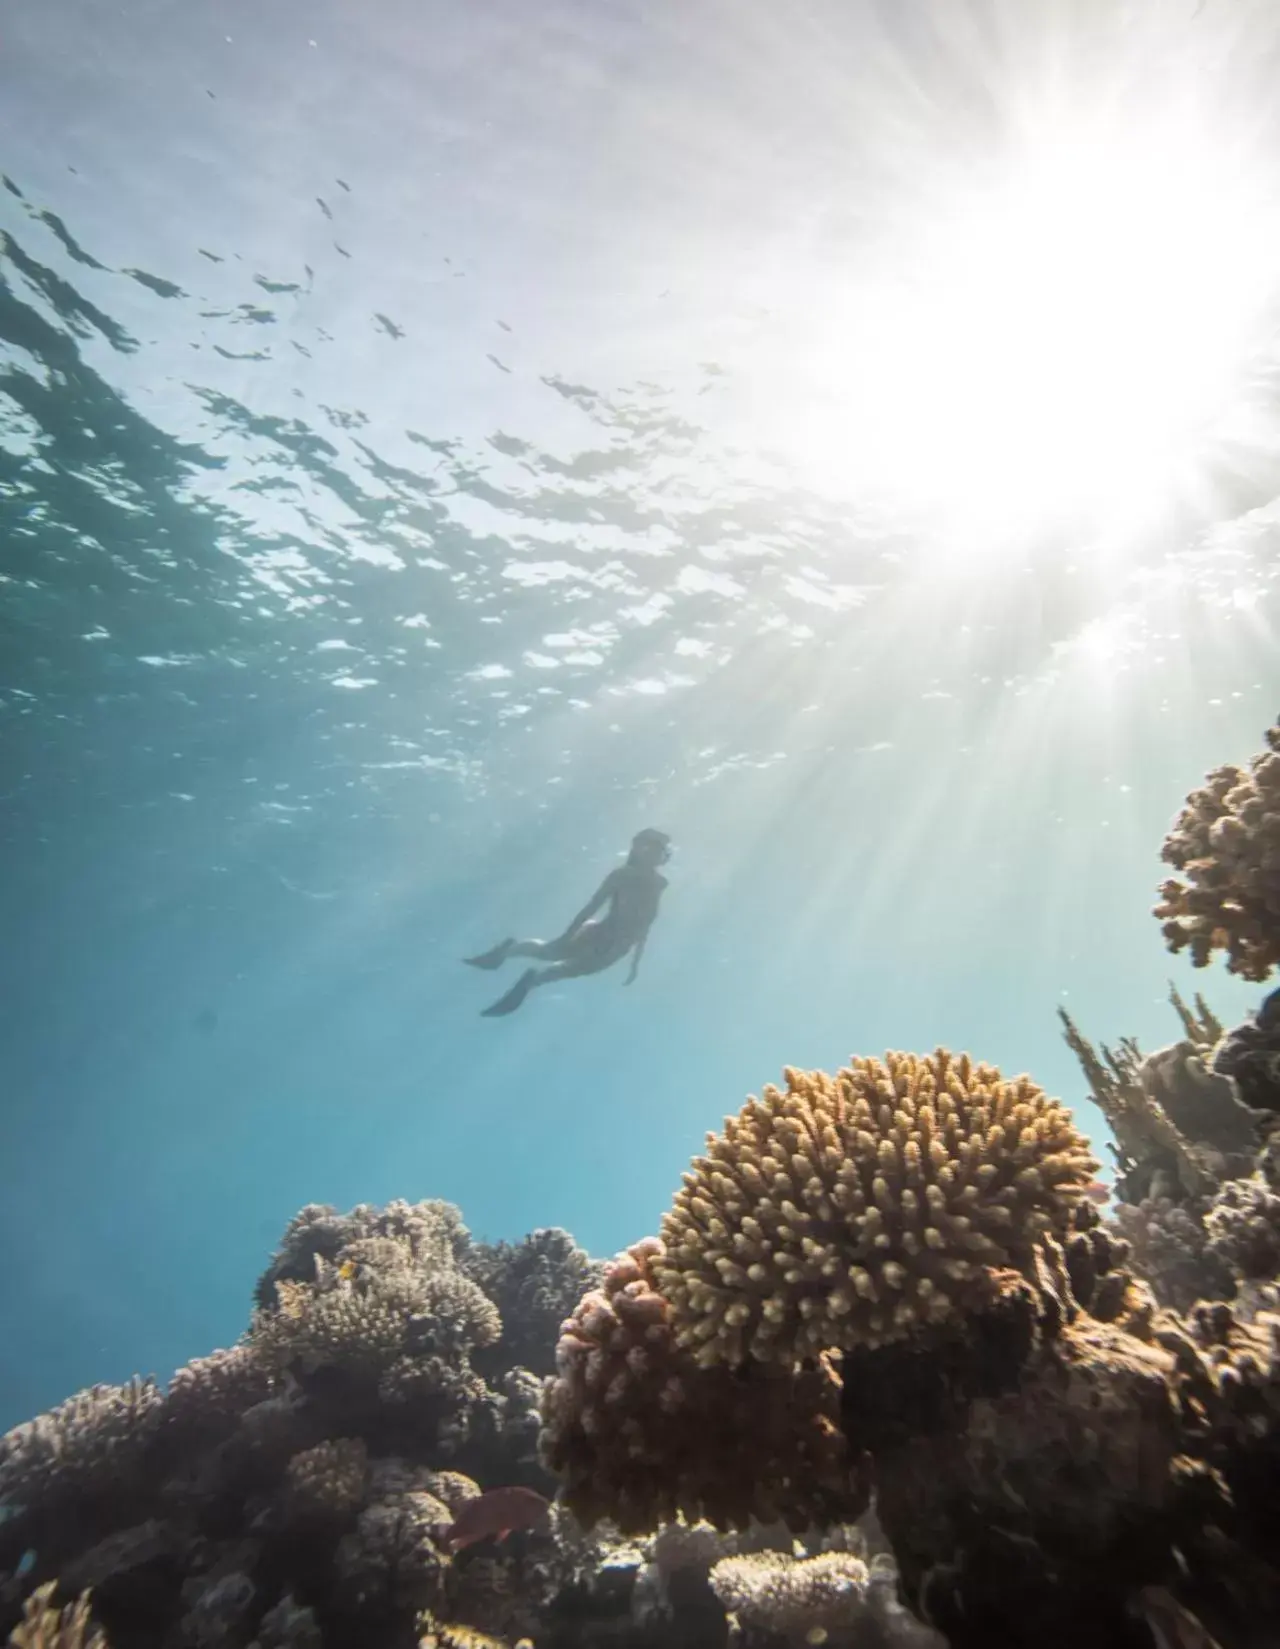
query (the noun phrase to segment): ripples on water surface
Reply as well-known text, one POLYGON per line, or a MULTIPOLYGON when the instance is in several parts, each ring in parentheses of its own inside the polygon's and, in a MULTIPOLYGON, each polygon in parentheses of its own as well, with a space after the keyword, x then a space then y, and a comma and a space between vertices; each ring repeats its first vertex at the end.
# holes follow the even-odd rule
MULTIPOLYGON (((447 1195, 488 1235, 561 1222, 599 1251, 651 1229, 691 1145, 782 1064, 948 1041, 1080 1096, 1051 1011, 1064 997, 1099 1035, 1166 1039, 1165 962, 1149 910, 1164 824, 1204 769, 1252 751, 1278 700, 1272 330, 1259 332, 1249 380, 1253 435, 1120 546, 1072 514, 970 554, 912 513, 910 492, 860 487, 831 455, 859 394, 858 360, 837 350, 826 305, 965 158, 982 154, 1045 62, 1141 61, 1119 9, 1076 38, 990 7, 952 38, 911 7, 798 16, 784 33, 743 13, 646 19, 621 8, 458 8, 30 6, 6 43, 0 309, 5 1160, 5 1337, 30 1349, 2 1388, 7 1422, 92 1379, 169 1366, 239 1332, 248 1285, 285 1218, 301 1203, 447 1195), (476 1019, 486 989, 455 958, 512 930, 548 931, 568 918, 636 827, 651 822, 676 835, 671 895, 633 992, 610 976, 543 996, 507 1025, 476 1019)), ((1274 45, 1262 7, 1209 28, 1212 95, 1254 102, 1274 45)), ((1278 151, 1261 118, 1249 161, 1267 181, 1278 151)), ((1253 998, 1215 975, 1206 990, 1224 1015, 1253 998)))

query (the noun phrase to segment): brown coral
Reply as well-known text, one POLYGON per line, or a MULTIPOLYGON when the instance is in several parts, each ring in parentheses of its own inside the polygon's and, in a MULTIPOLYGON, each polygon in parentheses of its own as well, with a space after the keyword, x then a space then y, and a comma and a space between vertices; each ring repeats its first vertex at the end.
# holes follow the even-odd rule
POLYGON ((369 1480, 369 1464, 366 1446, 360 1438, 345 1438, 325 1441, 292 1457, 285 1473, 285 1493, 291 1512, 308 1519, 341 1519, 356 1511, 363 1502, 369 1480))
POLYGON ((91 1619, 89 1595, 83 1594, 61 1609, 53 1603, 57 1583, 51 1582, 40 1586, 25 1602, 22 1619, 8 1639, 11 1649, 108 1649, 106 1637, 91 1619))
POLYGON ((854 1554, 832 1552, 803 1558, 772 1552, 721 1558, 710 1571, 710 1586, 728 1614, 742 1625, 784 1637, 793 1643, 820 1642, 826 1634, 850 1631, 864 1610, 870 1573, 867 1564, 854 1554))
POLYGON ((1253 758, 1247 769, 1227 765, 1209 774, 1203 786, 1191 793, 1163 846, 1162 857, 1183 875, 1166 880, 1154 913, 1161 919, 1167 945, 1176 952, 1188 947, 1194 966, 1205 967, 1215 950, 1226 951, 1229 971, 1255 981, 1264 980, 1280 961, 1280 726, 1279 722, 1265 732, 1266 750, 1253 758))
POLYGON ((457 1228, 439 1211, 450 1205, 394 1203, 382 1215, 361 1207, 346 1217, 308 1210, 290 1228, 274 1271, 299 1270, 305 1253, 314 1273, 308 1282, 289 1275, 276 1276, 274 1309, 261 1307, 245 1344, 259 1366, 277 1375, 335 1370, 378 1392, 384 1401, 406 1403, 422 1397, 439 1398, 445 1409, 463 1410, 484 1396, 484 1383, 469 1367, 470 1350, 494 1344, 502 1330, 497 1310, 476 1283, 454 1267, 451 1256, 457 1228), (330 1259, 312 1244, 318 1231, 325 1233, 330 1259), (344 1232, 351 1239, 332 1246, 344 1232))
POLYGON ((671 1304, 678 1343, 703 1364, 810 1359, 827 1349, 885 1344, 980 1304, 991 1267, 1029 1264, 1036 1240, 1044 1231, 1062 1232, 1097 1166, 1067 1110, 1025 1077, 1006 1082, 998 1070, 940 1050, 926 1057, 889 1053, 885 1061, 858 1059, 835 1076, 786 1070, 786 1092, 770 1086, 709 1139, 662 1224, 666 1253, 654 1259, 655 1284, 671 1304))
POLYGON ((342 1592, 355 1608, 392 1609, 431 1607, 441 1595, 448 1560, 438 1542, 452 1521, 448 1508, 429 1494, 416 1490, 369 1506, 361 1513, 356 1528, 339 1542, 336 1555, 336 1570, 342 1592))
POLYGON ((587 1526, 606 1516, 630 1534, 683 1516, 725 1527, 784 1520, 796 1527, 858 1516, 868 1497, 858 1461, 849 1461, 838 1426, 839 1378, 825 1360, 801 1372, 757 1363, 739 1370, 701 1367, 676 1345, 670 1306, 653 1284, 663 1245, 655 1238, 635 1245, 607 1268, 601 1290, 587 1295, 564 1326, 557 1352, 557 1374, 544 1393, 543 1461, 562 1479, 564 1503, 587 1526))
POLYGON ((96 1385, 74 1395, 46 1413, 0 1436, 0 1501, 21 1505, 30 1497, 44 1505, 118 1490, 141 1468, 148 1448, 158 1433, 165 1402, 154 1380, 135 1378, 122 1386, 96 1385))

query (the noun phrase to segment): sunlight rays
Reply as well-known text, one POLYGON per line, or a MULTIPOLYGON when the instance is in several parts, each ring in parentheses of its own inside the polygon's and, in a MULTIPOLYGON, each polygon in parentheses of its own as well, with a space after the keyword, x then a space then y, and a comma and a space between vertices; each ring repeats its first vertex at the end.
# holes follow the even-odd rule
POLYGON ((1105 539, 1110 556, 1155 525, 1210 508, 1220 473, 1274 445, 1272 324, 1280 291, 1280 185, 1250 112, 1199 84, 1204 34, 1181 41, 1174 71, 1143 74, 1139 47, 1098 86, 991 84, 1001 136, 964 153, 914 154, 915 177, 895 177, 856 243, 818 272, 798 272, 794 312, 771 342, 779 393, 756 401, 763 419, 772 407, 781 440, 802 467, 935 532, 951 549, 994 550, 1037 536, 1105 539))

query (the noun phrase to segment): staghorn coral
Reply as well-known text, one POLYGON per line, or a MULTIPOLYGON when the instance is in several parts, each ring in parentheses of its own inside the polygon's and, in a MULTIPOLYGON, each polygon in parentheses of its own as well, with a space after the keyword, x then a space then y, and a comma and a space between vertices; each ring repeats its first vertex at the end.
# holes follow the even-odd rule
POLYGON ((783 1637, 793 1644, 822 1641, 816 1634, 848 1633, 865 1609, 870 1572, 866 1562, 848 1553, 829 1553, 799 1559, 783 1553, 761 1553, 721 1558, 710 1571, 710 1586, 728 1614, 739 1624, 783 1637))
POLYGON ((940 1050, 927 1057, 889 1053, 884 1062, 859 1058, 835 1077, 787 1069, 785 1093, 770 1086, 709 1140, 662 1223, 665 1251, 653 1259, 656 1287, 671 1304, 677 1343, 703 1364, 810 1359, 830 1348, 885 1345, 979 1304, 991 1266, 1029 1263, 1036 1239, 1047 1230, 1063 1233, 1097 1165, 1066 1109, 1025 1077, 1007 1082, 995 1068, 940 1050))
POLYGON ((1079 1030, 1067 1012, 1059 1007, 1064 1037, 1080 1064, 1095 1102, 1108 1121, 1116 1142, 1112 1149, 1118 1164, 1117 1191, 1125 1201, 1202 1199, 1211 1196, 1224 1179, 1250 1171, 1255 1144, 1255 1119, 1213 1064, 1211 1048, 1203 1039, 1219 1026, 1197 996, 1198 1017, 1191 1014, 1171 986, 1171 1000, 1193 1037, 1145 1057, 1135 1039, 1123 1038, 1115 1049, 1102 1043, 1100 1052, 1079 1030))
POLYGON ((583 1295, 599 1284, 602 1269, 561 1228, 537 1229, 517 1245, 505 1242, 473 1244, 462 1262, 464 1270, 496 1305, 502 1321, 501 1339, 476 1364, 487 1372, 488 1363, 515 1364, 545 1378, 554 1371, 554 1348, 559 1326, 583 1295))
POLYGON ((93 1622, 88 1595, 83 1594, 61 1609, 54 1604, 55 1583, 49 1582, 36 1589, 26 1601, 21 1621, 15 1626, 8 1640, 13 1649, 108 1649, 107 1638, 93 1622))
POLYGON ((1164 881, 1154 913, 1161 921, 1166 943, 1173 952, 1188 948, 1194 967, 1206 966, 1215 950, 1225 951, 1229 971, 1250 980, 1263 981, 1280 961, 1280 726, 1279 722, 1265 732, 1266 750, 1253 758, 1247 769, 1227 765, 1210 773, 1203 786, 1192 792, 1163 845, 1162 858, 1182 874, 1164 881))
POLYGON ((827 1361, 799 1371, 756 1363, 739 1370, 701 1367, 676 1344, 671 1307, 654 1285, 663 1250, 657 1238, 639 1242, 606 1268, 602 1289, 587 1295, 564 1327, 557 1351, 557 1374, 543 1394, 543 1460, 561 1479, 564 1504, 588 1527, 607 1516, 626 1534, 649 1529, 682 1515, 721 1527, 784 1520, 797 1528, 859 1514, 868 1492, 857 1461, 849 1461, 836 1422, 840 1382, 827 1361))

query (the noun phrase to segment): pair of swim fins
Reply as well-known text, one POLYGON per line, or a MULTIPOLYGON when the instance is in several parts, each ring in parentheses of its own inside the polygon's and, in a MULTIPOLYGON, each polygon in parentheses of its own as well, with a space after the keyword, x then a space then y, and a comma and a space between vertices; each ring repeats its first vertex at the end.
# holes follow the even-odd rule
MULTIPOLYGON (((529 968, 505 995, 482 1012, 483 1017, 501 1017, 516 1011, 523 1003, 533 985, 537 969, 529 968)), ((515 940, 507 939, 491 950, 478 956, 464 959, 468 965, 487 971, 495 970, 507 960, 515 940)))

